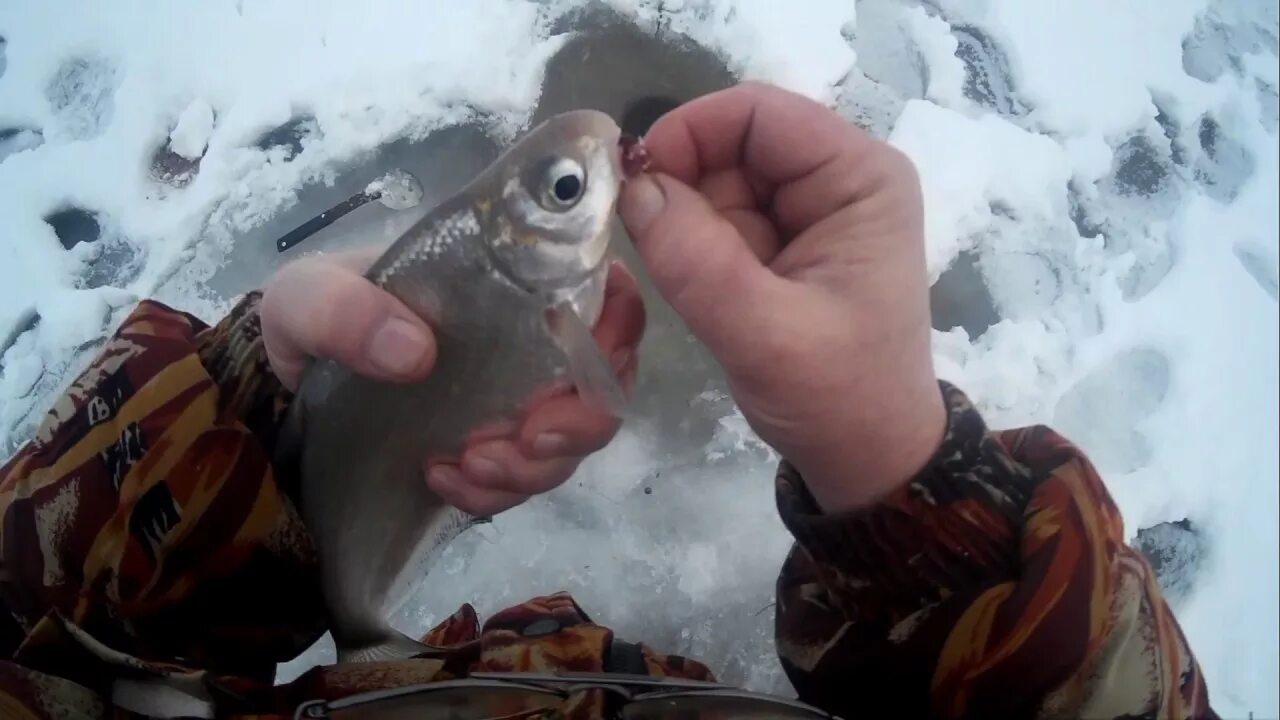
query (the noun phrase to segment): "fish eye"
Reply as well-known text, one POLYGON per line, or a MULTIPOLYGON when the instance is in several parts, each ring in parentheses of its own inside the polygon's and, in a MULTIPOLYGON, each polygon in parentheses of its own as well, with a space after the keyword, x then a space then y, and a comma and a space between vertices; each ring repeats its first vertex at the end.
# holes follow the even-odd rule
POLYGON ((573 207, 582 196, 585 189, 585 171, 578 162, 568 158, 559 158, 548 166, 543 179, 544 206, 552 210, 563 210, 573 207))

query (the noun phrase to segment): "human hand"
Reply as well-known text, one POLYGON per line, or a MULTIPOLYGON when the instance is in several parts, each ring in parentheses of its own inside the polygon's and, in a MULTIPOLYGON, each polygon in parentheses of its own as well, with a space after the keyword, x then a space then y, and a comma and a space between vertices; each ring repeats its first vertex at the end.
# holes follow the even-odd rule
POLYGON ((902 153, 868 135, 818 103, 771 86, 746 84, 694 100, 660 118, 644 138, 655 171, 625 184, 619 210, 657 287, 724 367, 736 402, 755 431, 798 468, 823 511, 833 513, 864 506, 899 486, 920 470, 940 444, 946 417, 932 364, 920 184, 912 164, 902 153))
MULTIPOLYGON (((365 252, 302 259, 283 268, 266 284, 261 309, 263 340, 271 367, 287 388, 295 389, 310 357, 329 357, 367 377, 408 383, 428 376, 436 357, 436 341, 428 325, 397 299, 373 285, 361 274, 378 256, 365 252)), ((435 463, 423 469, 427 484, 448 503, 477 516, 491 515, 518 505, 532 495, 552 489, 568 479, 585 456, 605 446, 618 430, 621 421, 584 403, 573 391, 564 391, 533 399, 522 418, 485 429, 473 437, 458 463, 435 463)), ((637 366, 635 351, 644 329, 644 308, 634 279, 617 263, 610 268, 604 306, 593 333, 627 390, 633 385, 637 366)))

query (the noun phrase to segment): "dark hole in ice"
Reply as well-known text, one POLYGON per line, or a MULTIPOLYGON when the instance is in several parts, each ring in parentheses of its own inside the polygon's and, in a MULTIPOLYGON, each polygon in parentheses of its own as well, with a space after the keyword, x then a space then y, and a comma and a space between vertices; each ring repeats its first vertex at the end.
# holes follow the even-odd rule
POLYGON ((542 93, 531 123, 537 123, 553 114, 579 108, 597 109, 610 115, 629 133, 646 128, 664 112, 695 97, 727 87, 734 82, 734 78, 721 59, 708 49, 678 35, 643 30, 615 11, 597 2, 564 14, 553 25, 555 31, 576 33, 547 63, 542 93))
POLYGON ((1117 159, 1119 165, 1115 173, 1115 182, 1121 193, 1148 196, 1156 194, 1164 186, 1169 174, 1169 169, 1161 160, 1155 147, 1147 137, 1138 135, 1125 142, 1117 151, 1117 159))
POLYGON ((19 318, 11 330, 0 343, 0 368, 3 368, 3 358, 5 354, 23 334, 35 329, 39 324, 42 318, 34 308, 28 308, 19 318))
POLYGON ((1145 555, 1155 574, 1157 581, 1165 595, 1172 602, 1177 602, 1187 597, 1194 586, 1201 568, 1205 553, 1205 541, 1197 526, 1186 519, 1170 522, 1160 523, 1148 528, 1139 529, 1136 534, 1135 547, 1145 555))
POLYGON ((301 115, 293 118, 281 125, 263 134, 254 145, 260 149, 268 151, 276 147, 282 147, 287 148, 286 159, 290 159, 301 152, 304 139, 316 132, 318 128, 315 118, 310 115, 301 115))
POLYGON ((43 218, 52 228, 65 249, 69 250, 79 244, 96 242, 101 235, 101 227, 95 213, 80 208, 72 207, 56 211, 43 218))
POLYGON ((978 264, 978 255, 973 252, 962 252, 949 268, 941 274, 930 290, 930 305, 933 328, 942 331, 948 331, 956 327, 963 327, 971 340, 979 337, 1001 319, 978 264))
POLYGON ((679 106, 680 102, 668 97, 651 96, 638 99, 624 109, 620 124, 622 131, 638 137, 642 137, 660 117, 679 106))

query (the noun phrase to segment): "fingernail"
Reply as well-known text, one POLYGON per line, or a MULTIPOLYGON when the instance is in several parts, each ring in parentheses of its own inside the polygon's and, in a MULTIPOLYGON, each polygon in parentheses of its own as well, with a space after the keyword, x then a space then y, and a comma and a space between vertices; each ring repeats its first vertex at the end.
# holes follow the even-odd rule
POLYGON ((428 474, 429 484, 434 486, 455 487, 461 483, 462 476, 456 467, 448 465, 434 465, 429 469, 428 474))
POLYGON ((655 180, 650 175, 641 175, 626 183, 622 207, 622 217, 632 232, 642 232, 651 224, 664 209, 666 200, 665 195, 655 180))
POLYGON ((405 319, 397 317, 390 317, 374 333, 369 343, 368 354, 370 361, 383 372, 393 375, 408 375, 422 364, 424 356, 428 350, 430 340, 424 330, 405 319))
POLYGON ((633 348, 628 347, 617 350, 611 355, 610 360, 611 365, 615 373, 620 372, 627 364, 630 360, 634 352, 633 348))
POLYGON ((568 448, 569 440, 567 436, 561 433, 553 432, 545 432, 538 435, 535 439, 533 445, 534 451, 540 455, 549 456, 553 456, 561 454, 568 448))
POLYGON ((477 456, 467 456, 463 461, 463 471, 481 481, 493 481, 501 479, 505 473, 501 466, 496 462, 488 458, 477 456))

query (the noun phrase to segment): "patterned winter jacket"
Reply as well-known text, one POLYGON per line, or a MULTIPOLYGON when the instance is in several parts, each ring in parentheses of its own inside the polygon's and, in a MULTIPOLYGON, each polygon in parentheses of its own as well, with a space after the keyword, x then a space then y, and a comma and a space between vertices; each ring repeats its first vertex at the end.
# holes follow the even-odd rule
MULTIPOLYGON (((473 608, 465 605, 423 639, 451 649, 446 657, 314 668, 289 684, 273 686, 274 664, 293 658, 326 631, 313 544, 296 510, 297 478, 276 473, 270 461, 279 423, 290 398, 269 370, 260 340, 257 294, 251 294, 215 327, 154 302, 142 302, 92 363, 52 407, 35 437, 0 469, 0 638, 0 719, 135 718, 122 689, 162 685, 210 700, 224 718, 287 718, 305 700, 457 677, 477 670, 614 671, 618 646, 633 648, 630 671, 700 679, 713 677, 703 664, 618 640, 563 593, 534 599, 479 623, 473 608)), ((796 541, 777 582, 776 633, 781 662, 802 699, 846 717, 1213 717, 1200 670, 1143 557, 1126 545, 1120 515, 1095 471, 1076 447, 1044 427, 991 433, 962 393, 943 383, 949 419, 944 442, 928 466, 905 487, 870 508, 838 516, 821 514, 797 472, 783 461, 775 482, 779 512, 796 541)), ((574 699, 565 717, 601 716, 605 699, 590 692, 574 699)))

